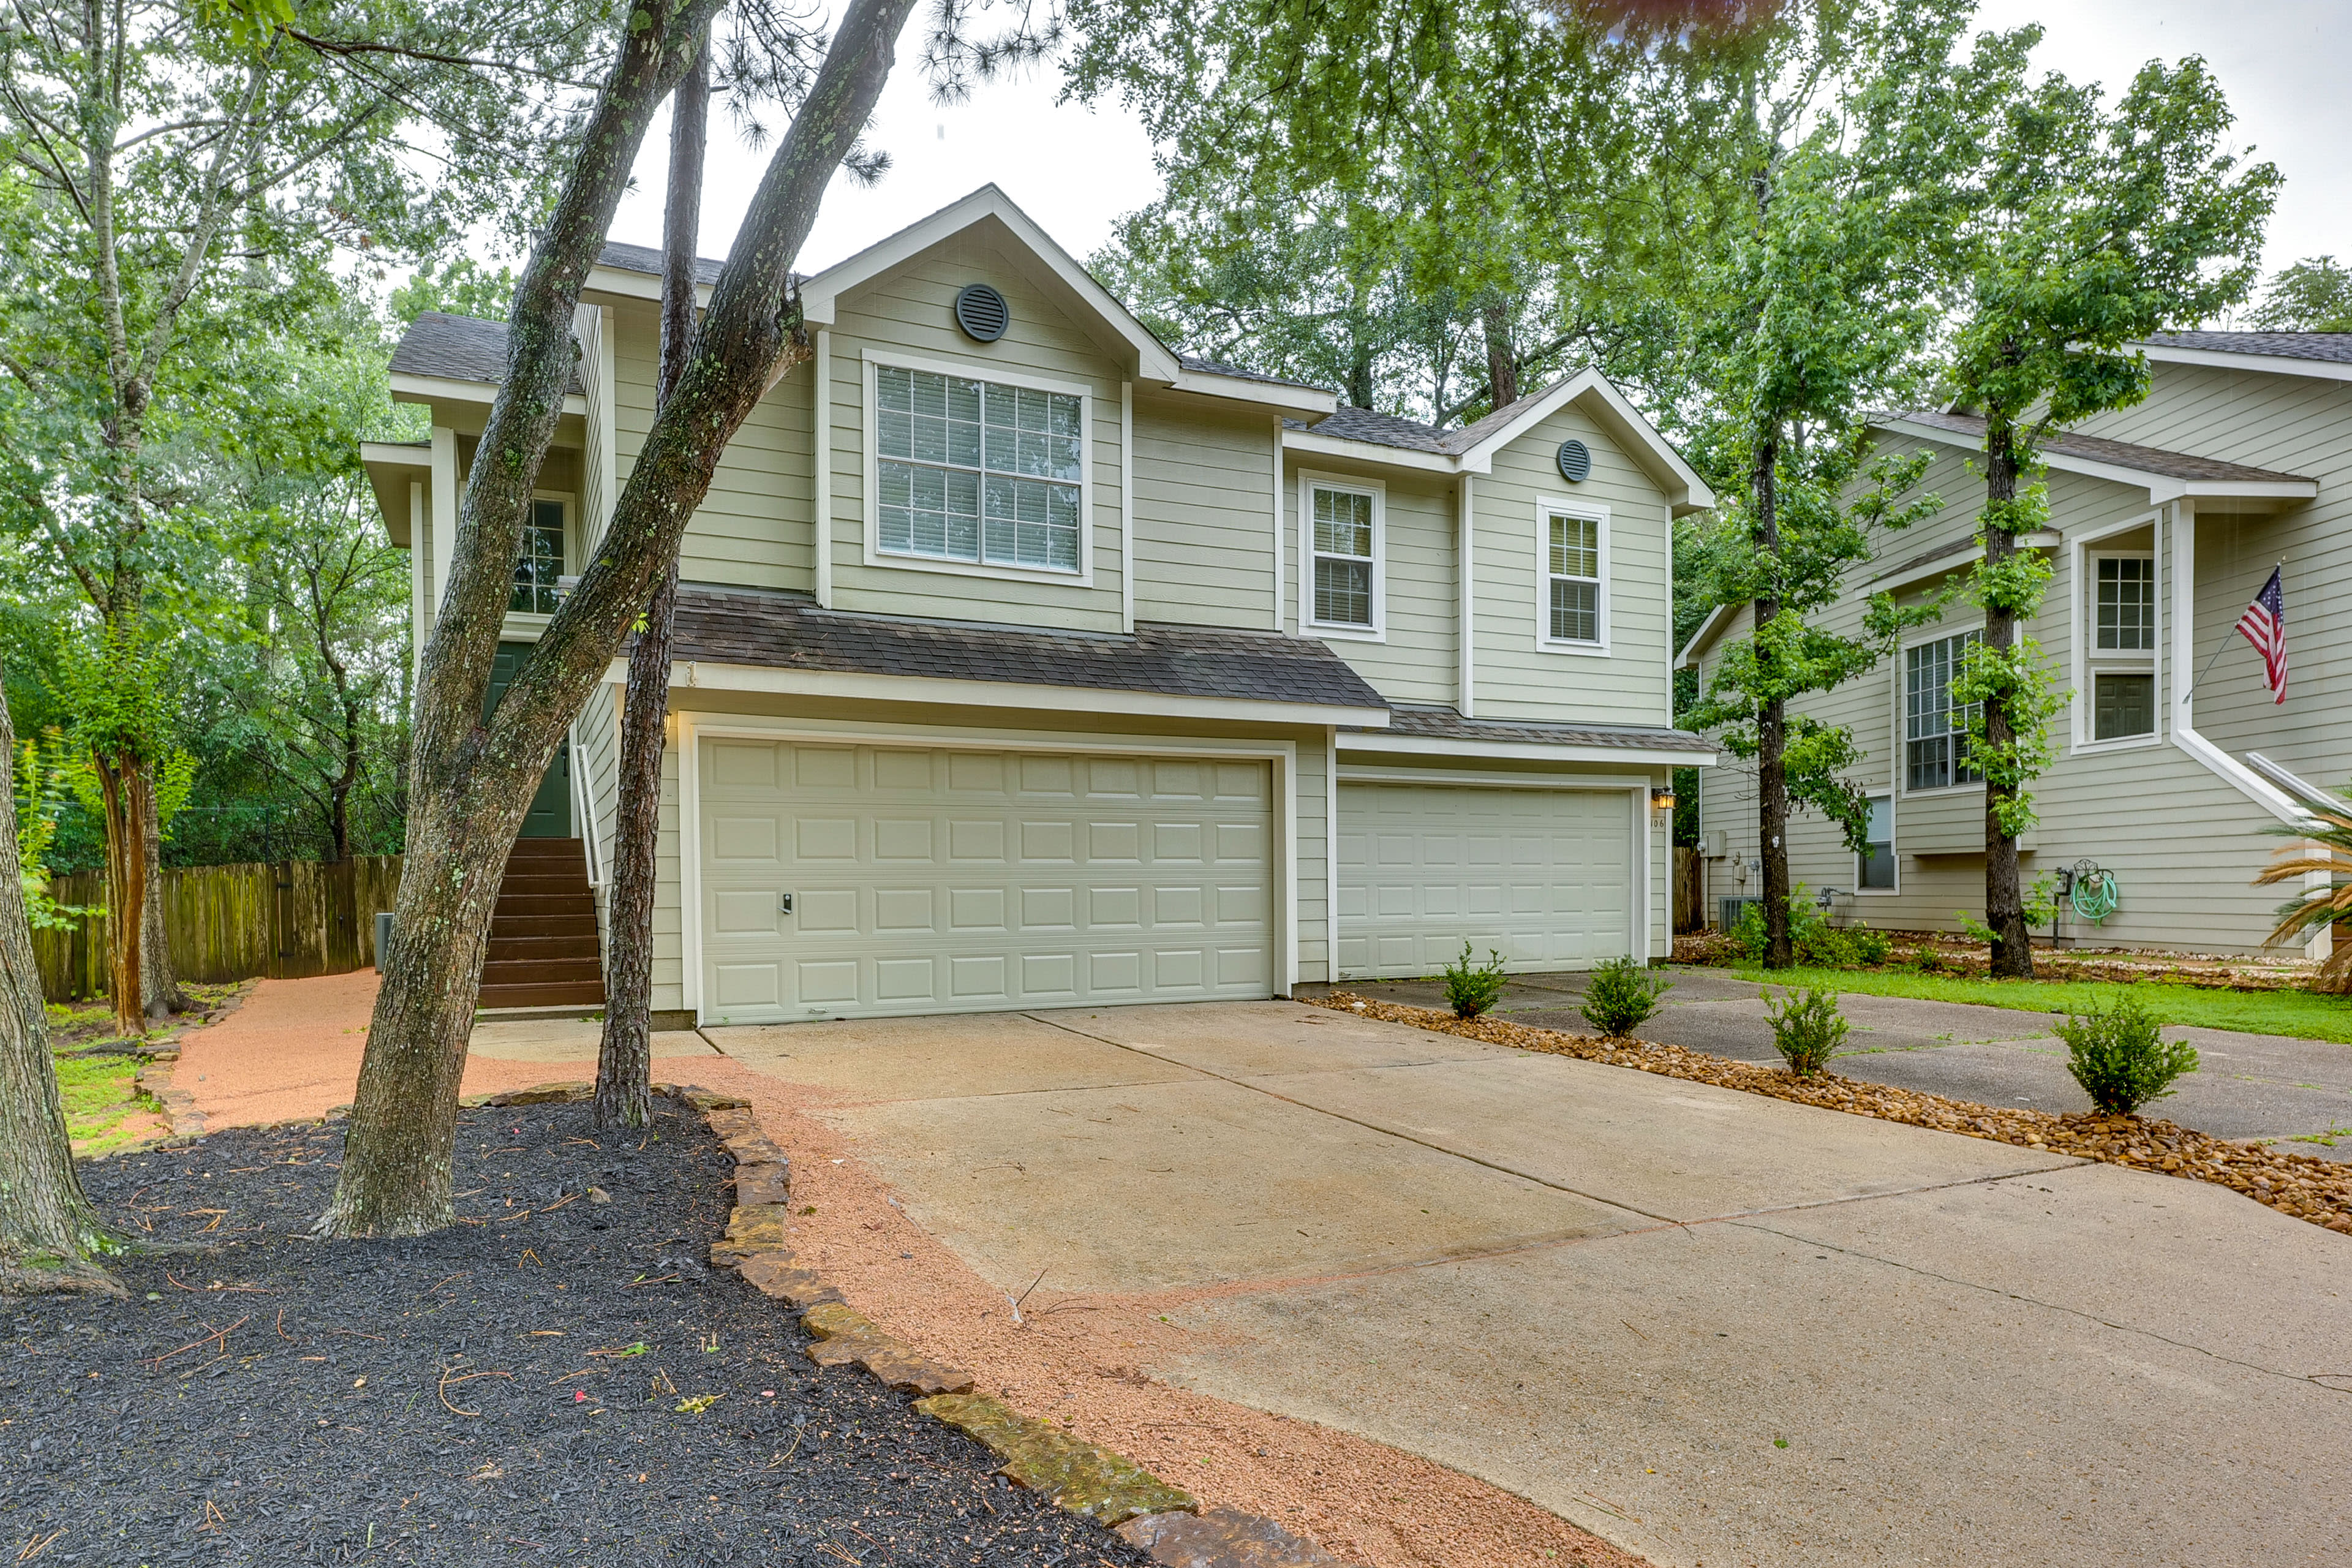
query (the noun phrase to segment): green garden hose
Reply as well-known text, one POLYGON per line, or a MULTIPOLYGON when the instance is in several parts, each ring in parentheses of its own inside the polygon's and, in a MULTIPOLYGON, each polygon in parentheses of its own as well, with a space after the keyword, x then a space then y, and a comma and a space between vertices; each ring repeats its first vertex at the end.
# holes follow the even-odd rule
POLYGON ((2112 872, 2103 869, 2093 869, 2075 875, 2069 897, 2071 906, 2078 916, 2095 924, 2100 923, 2116 910, 2119 896, 2116 879, 2112 872))

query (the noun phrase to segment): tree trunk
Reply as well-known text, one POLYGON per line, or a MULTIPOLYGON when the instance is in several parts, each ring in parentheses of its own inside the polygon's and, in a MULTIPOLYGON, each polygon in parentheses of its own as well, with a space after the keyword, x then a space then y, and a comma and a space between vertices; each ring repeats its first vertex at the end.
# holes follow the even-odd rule
POLYGON ((141 959, 141 990, 142 1012, 148 1020, 161 1020, 173 1014, 187 1011, 191 1001, 178 981, 170 951, 163 900, 158 897, 162 885, 160 812, 152 783, 152 772, 142 767, 142 774, 151 782, 143 791, 142 830, 143 862, 141 959))
POLYGON ((1480 311, 1488 368, 1492 407, 1496 410, 1518 400, 1518 370, 1512 337, 1508 301, 1497 296, 1489 298, 1480 311))
MULTIPOLYGON (((2035 966, 2022 906, 2018 840, 2003 830, 1999 807, 2015 795, 2014 789, 1987 782, 1985 835, 1986 852, 1985 882, 1986 922, 1993 932, 1989 973, 1997 978, 2032 978, 2035 966)), ((1989 409, 1986 458, 1988 511, 1997 511, 2016 498, 2019 469, 2010 422, 1989 409)), ((1983 705, 1988 746, 1997 752, 2014 740, 2013 721, 2004 692, 1996 687, 1983 705)), ((2006 656, 2017 640, 2015 613, 2004 605, 1985 605, 1984 644, 1998 655, 2006 656)), ((1983 529, 1984 569, 1992 573, 2016 553, 2015 539, 2006 529, 1988 523, 1983 529)))
MULTIPOLYGON (((1764 963, 1768 969, 1786 969, 1794 963, 1790 903, 1790 885, 1786 835, 1789 809, 1785 768, 1786 700, 1776 696, 1763 702, 1758 713, 1758 793, 1763 906, 1767 941, 1764 963)), ((1751 479, 1754 500, 1751 539, 1769 573, 1774 572, 1778 548, 1777 490, 1778 421, 1767 423, 1757 434, 1751 479)), ((1753 639, 1760 663, 1767 645, 1763 630, 1780 610, 1774 578, 1768 575, 1764 590, 1753 603, 1753 639)))
MULTIPOLYGON (((90 1289, 121 1294, 121 1287, 89 1259, 110 1248, 112 1241, 78 1181, 48 1039, 45 1006, 17 865, 20 850, 12 796, 0 802, 0 1293, 90 1289)), ((14 737, 5 703, 0 703, 0 756, 14 757, 14 737)))
POLYGON ((142 809, 144 774, 126 759, 100 754, 94 758, 105 832, 106 918, 110 949, 110 993, 118 1036, 131 1040, 144 1035, 142 952, 144 931, 145 855, 136 826, 142 809))
MULTIPOLYGON (((655 587, 631 660, 622 729, 613 885, 608 918, 605 1016, 601 1037, 594 1107, 596 1125, 643 1127, 651 1122, 650 1021, 652 916, 656 885, 660 782, 678 572, 675 554, 655 587)), ((669 397, 684 367, 696 316, 694 275, 708 111, 708 46, 673 91, 671 153, 666 212, 657 407, 669 397)))
POLYGON ((718 0, 686 0, 675 16, 647 0, 577 143, 581 147, 514 297, 506 370, 460 509, 454 571, 425 655, 412 754, 408 845, 392 944, 369 1035, 336 1194, 317 1229, 332 1236, 421 1234, 448 1225, 457 1100, 499 871, 554 749, 643 608, 707 490, 719 457, 798 337, 790 272, 830 181, 870 116, 894 63, 895 43, 914 0, 853 0, 753 198, 676 389, 648 431, 595 556, 541 636, 535 652, 487 721, 481 714, 522 522, 574 363, 568 326, 653 110, 691 63, 718 0))

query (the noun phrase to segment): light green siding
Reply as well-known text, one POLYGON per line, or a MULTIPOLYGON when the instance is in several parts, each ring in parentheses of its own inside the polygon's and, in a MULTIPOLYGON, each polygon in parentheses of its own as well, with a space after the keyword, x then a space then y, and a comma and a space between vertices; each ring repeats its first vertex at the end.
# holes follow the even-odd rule
POLYGON ((1458 528, 1454 482, 1438 476, 1404 472, 1381 475, 1369 465, 1292 453, 1286 464, 1285 545, 1286 629, 1296 635, 1322 637, 1385 696, 1393 700, 1420 704, 1453 704, 1458 692, 1458 528), (1382 489, 1382 635, 1375 641, 1313 626, 1313 551, 1301 528, 1301 500, 1316 475, 1341 483, 1373 483, 1382 489))
POLYGON ((1248 629, 1274 628, 1276 422, 1266 411, 1233 408, 1201 398, 1151 397, 1138 394, 1134 412, 1137 487, 1134 501, 1137 618, 1145 621, 1166 621, 1248 629))

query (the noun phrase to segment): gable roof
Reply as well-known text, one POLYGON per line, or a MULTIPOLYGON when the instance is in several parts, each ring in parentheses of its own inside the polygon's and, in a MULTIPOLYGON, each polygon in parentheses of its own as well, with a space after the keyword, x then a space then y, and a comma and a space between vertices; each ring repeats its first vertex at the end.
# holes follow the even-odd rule
POLYGON ((1412 466, 1455 473, 1490 474, 1494 454, 1571 402, 1603 426, 1666 493, 1675 516, 1714 506, 1712 490, 1650 421, 1598 371, 1588 369, 1559 380, 1469 425, 1453 429, 1355 407, 1341 407, 1316 424, 1286 421, 1286 447, 1336 455, 1370 456, 1347 449, 1370 447, 1420 455, 1412 466))
MULTIPOLYGON (((2147 489, 2150 505, 2188 497, 2197 497, 2284 503, 2317 495, 2316 479, 2223 460, 2062 430, 2042 437, 2038 453, 2049 468, 2147 489)), ((1979 416, 1929 410, 1910 410, 1870 415, 1872 427, 1974 449, 1981 448, 1987 422, 1979 416)))
MULTIPOLYGON (((415 378, 493 386, 502 381, 506 367, 508 323, 434 310, 420 313, 395 347, 388 366, 393 378, 415 378)), ((584 393, 575 367, 566 386, 568 395, 581 395, 584 393)))
POLYGON ((2134 345, 2153 361, 2200 364, 2335 380, 2352 380, 2352 332, 2203 331, 2158 333, 2134 345))

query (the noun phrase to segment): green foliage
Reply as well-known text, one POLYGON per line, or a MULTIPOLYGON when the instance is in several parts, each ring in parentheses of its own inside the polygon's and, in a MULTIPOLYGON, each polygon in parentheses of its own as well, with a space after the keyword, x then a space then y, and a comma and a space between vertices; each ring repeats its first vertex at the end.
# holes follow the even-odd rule
POLYGON ((2330 953, 2312 984, 2316 992, 2352 993, 2352 932, 2345 924, 2352 920, 2352 786, 2336 791, 2347 805, 2315 810, 2301 823, 2275 825, 2264 831, 2294 841, 2278 851, 2254 879, 2255 886, 2299 885, 2299 892, 2274 910, 2279 920, 2267 939, 2272 942, 2307 939, 2324 929, 2336 933, 2330 953))
POLYGON ((2118 994, 2104 1008, 2096 1003, 2054 1027, 2069 1049, 2069 1071, 2100 1112, 2111 1115, 2135 1115, 2147 1101, 2170 1096, 2174 1080, 2199 1068, 2198 1052, 2185 1041, 2163 1041, 2159 1024, 2137 999, 2126 993, 2118 994))
MULTIPOLYGON (((1885 964, 1892 952, 1887 935, 1865 925, 1832 926, 1809 897, 1803 884, 1798 884, 1788 900, 1792 953, 1796 963, 1811 967, 1842 969, 1885 964)), ((1762 963, 1768 952, 1767 928, 1760 900, 1748 904, 1728 935, 1735 952, 1748 963, 1762 963)))
POLYGON ((50 851, 70 789, 69 775, 87 766, 67 750, 61 732, 52 728, 37 738, 28 737, 19 743, 12 772, 13 799, 19 849, 19 874, 29 923, 34 930, 67 929, 103 910, 99 907, 60 905, 50 893, 50 851))
MULTIPOLYGON (((2052 925, 2059 910, 2058 877, 2053 870, 2039 876, 2021 894, 2021 908, 2029 931, 2052 925)), ((1995 940, 1995 933, 1986 922, 1966 910, 1955 910, 1955 917, 1965 933, 1972 939, 1989 945, 1995 940)), ((1923 960, 1930 955, 1923 952, 1923 960)))
POLYGON ((2338 264, 2331 254, 2296 261, 2272 277, 2259 303, 2246 314, 2245 326, 2256 331, 2352 332, 2352 269, 2338 264))
POLYGON ((1590 1024, 1610 1037, 1622 1037, 1659 1011, 1659 999, 1674 984, 1630 955, 1622 955, 1601 963, 1591 974, 1580 1010, 1590 1024))
POLYGON ((1497 951, 1490 950, 1489 961, 1482 965, 1473 962, 1473 947, 1466 940, 1461 956, 1444 968, 1442 977, 1446 1003, 1459 1018, 1474 1018, 1489 1010, 1502 994, 1506 983, 1504 964, 1497 951))
POLYGON ((1838 1008, 1839 997, 1836 992, 1808 986, 1801 992, 1790 989, 1776 1003, 1769 991, 1759 991, 1777 1047, 1792 1075, 1807 1079, 1822 1070, 1846 1038, 1850 1026, 1838 1008))
POLYGON ((388 315, 402 329, 414 324, 417 317, 430 310, 499 321, 505 321, 517 286, 517 277, 511 268, 500 267, 493 272, 468 257, 461 257, 436 269, 430 265, 420 267, 408 281, 392 289, 387 300, 388 315))

